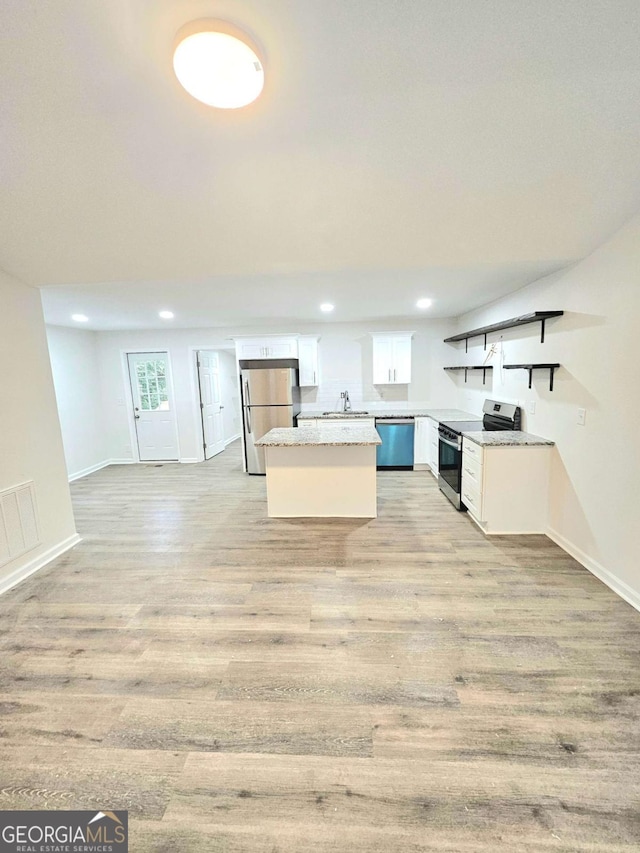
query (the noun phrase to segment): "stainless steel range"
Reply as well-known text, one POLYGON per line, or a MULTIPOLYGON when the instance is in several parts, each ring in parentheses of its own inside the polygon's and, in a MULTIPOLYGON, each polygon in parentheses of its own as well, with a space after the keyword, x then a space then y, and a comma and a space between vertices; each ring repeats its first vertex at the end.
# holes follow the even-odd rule
POLYGON ((441 422, 439 428, 439 472, 438 483, 441 490, 457 509, 463 511, 467 509, 461 499, 462 459, 462 432, 509 430, 521 430, 521 410, 519 406, 487 399, 483 407, 484 418, 470 421, 441 422))

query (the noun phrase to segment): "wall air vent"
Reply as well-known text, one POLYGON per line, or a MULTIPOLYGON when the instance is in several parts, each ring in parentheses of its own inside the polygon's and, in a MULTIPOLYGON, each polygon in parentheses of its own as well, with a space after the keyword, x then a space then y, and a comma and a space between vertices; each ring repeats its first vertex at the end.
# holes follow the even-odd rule
POLYGON ((0 492, 0 566, 5 565, 40 544, 34 482, 26 482, 0 492))

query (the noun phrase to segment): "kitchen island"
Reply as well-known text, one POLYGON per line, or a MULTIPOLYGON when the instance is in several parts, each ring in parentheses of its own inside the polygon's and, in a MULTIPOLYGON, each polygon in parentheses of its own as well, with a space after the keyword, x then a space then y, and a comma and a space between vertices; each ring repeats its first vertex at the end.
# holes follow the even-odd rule
POLYGON ((382 442, 374 426, 368 425, 322 426, 304 428, 274 428, 255 443, 265 449, 268 517, 344 517, 373 518, 377 516, 376 446, 382 442))

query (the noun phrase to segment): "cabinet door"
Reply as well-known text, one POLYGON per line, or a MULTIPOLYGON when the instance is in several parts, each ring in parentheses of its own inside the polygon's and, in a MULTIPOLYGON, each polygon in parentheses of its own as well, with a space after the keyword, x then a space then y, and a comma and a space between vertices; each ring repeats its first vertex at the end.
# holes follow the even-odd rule
POLYGON ((355 418, 341 417, 339 418, 329 418, 323 419, 319 418, 317 422, 318 426, 323 427, 332 427, 359 426, 361 427, 368 426, 375 429, 375 420, 372 418, 355 418))
POLYGON ((393 384, 392 374, 393 366, 393 338, 380 337, 373 339, 373 384, 393 384))
POLYGON ((267 357, 266 348, 263 342, 257 341, 242 341, 237 343, 237 355, 238 359, 258 359, 267 357))
POLYGON ((411 380, 411 337, 398 337, 393 340, 393 380, 394 384, 408 384, 411 380))
POLYGON ((297 345, 297 340, 294 338, 282 337, 272 337, 263 339, 257 338, 236 340, 236 353, 238 359, 288 358, 294 358, 298 356, 297 345))
POLYGON ((429 463, 432 471, 436 476, 438 475, 439 461, 439 433, 438 431, 439 423, 430 418, 428 419, 429 463))
POLYGON ((278 341, 267 344, 267 353, 269 358, 288 358, 297 356, 296 340, 291 341, 278 341))
POLYGON ((414 442, 414 464, 429 464, 429 443, 428 418, 415 417, 414 442))
POLYGON ((299 384, 302 386, 317 386, 319 383, 318 342, 317 338, 313 338, 301 337, 298 341, 299 375, 299 384))

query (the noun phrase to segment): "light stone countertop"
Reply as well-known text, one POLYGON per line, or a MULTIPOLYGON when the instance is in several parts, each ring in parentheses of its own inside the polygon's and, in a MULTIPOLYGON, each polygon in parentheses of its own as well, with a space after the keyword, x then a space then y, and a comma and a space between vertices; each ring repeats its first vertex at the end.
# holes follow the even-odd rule
POLYGON ((522 431, 515 431, 506 430, 502 431, 493 431, 463 432, 462 436, 466 439, 470 440, 479 445, 484 446, 553 446, 556 442, 522 431))
POLYGON ((320 410, 303 411, 298 415, 298 419, 332 419, 351 418, 355 419, 364 418, 378 418, 376 419, 411 417, 430 417, 437 421, 455 421, 482 420, 482 417, 456 409, 434 409, 418 405, 413 407, 409 404, 406 408, 396 407, 378 408, 380 404, 371 404, 364 403, 356 405, 356 412, 331 412, 327 413, 320 410))
POLYGON ((342 427, 336 426, 326 426, 299 428, 275 428, 266 433, 262 438, 255 442, 256 446, 273 447, 346 446, 371 446, 380 445, 382 442, 376 430, 368 425, 346 425, 342 427))

